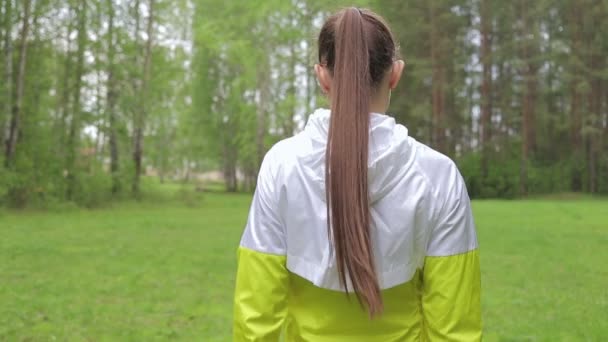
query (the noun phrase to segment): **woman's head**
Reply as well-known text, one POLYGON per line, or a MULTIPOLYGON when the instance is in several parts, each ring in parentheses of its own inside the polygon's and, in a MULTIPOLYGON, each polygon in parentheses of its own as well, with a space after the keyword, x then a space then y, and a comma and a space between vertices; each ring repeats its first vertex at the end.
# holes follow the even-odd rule
POLYGON ((338 49, 360 61, 367 60, 367 72, 372 93, 370 95, 376 98, 386 96, 390 90, 395 88, 401 76, 404 66, 404 62, 398 59, 398 47, 390 29, 382 17, 369 10, 351 7, 342 10, 329 17, 324 24, 319 34, 318 41, 318 64, 314 67, 322 90, 332 98, 332 84, 336 72, 344 71, 352 74, 354 67, 344 60, 340 60, 336 63, 338 49), (359 36, 367 49, 357 48, 352 39, 344 39, 346 35, 355 38, 359 36), (354 30, 351 32, 340 32, 341 23, 344 30, 354 30))
POLYGON ((403 61, 396 60, 397 48, 391 33, 384 21, 371 11, 354 8, 347 8, 331 16, 324 25, 319 35, 319 62, 315 68, 320 85, 329 96, 331 103, 331 116, 326 153, 325 178, 329 234, 334 246, 339 276, 342 284, 348 292, 347 277, 361 304, 365 306, 372 317, 382 312, 383 306, 378 280, 375 268, 371 241, 368 184, 368 165, 369 117, 371 112, 384 112, 388 104, 391 89, 395 88, 403 69, 403 61))

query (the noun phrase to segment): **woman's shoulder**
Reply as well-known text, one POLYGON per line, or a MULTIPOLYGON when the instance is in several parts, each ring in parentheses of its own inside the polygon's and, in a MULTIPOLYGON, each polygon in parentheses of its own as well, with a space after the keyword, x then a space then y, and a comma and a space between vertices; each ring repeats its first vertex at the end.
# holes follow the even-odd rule
POLYGON ((412 142, 412 146, 416 151, 416 162, 426 171, 431 172, 437 172, 442 170, 449 169, 456 167, 456 165, 452 159, 446 155, 436 150, 425 144, 415 140, 411 138, 412 142))
POLYGON ((266 152, 265 159, 274 164, 287 164, 294 161, 299 157, 307 153, 311 149, 308 148, 309 142, 307 142, 301 134, 297 134, 291 137, 283 139, 277 142, 266 152))
POLYGON ((261 171, 270 172, 276 177, 291 169, 299 164, 303 158, 310 154, 310 142, 300 133, 288 138, 276 142, 266 153, 262 162, 261 171))
POLYGON ((427 180, 430 184, 435 195, 443 197, 452 189, 464 186, 464 182, 456 164, 450 157, 422 143, 412 139, 412 147, 415 151, 414 155, 416 168, 427 180))

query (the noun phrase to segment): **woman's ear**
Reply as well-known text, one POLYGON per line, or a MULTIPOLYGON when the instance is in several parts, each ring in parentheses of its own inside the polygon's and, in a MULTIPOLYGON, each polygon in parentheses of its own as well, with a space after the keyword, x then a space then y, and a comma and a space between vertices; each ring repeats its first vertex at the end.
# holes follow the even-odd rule
POLYGON ((393 62, 393 65, 389 81, 389 89, 393 90, 394 89, 395 89, 402 75, 405 65, 404 61, 402 60, 398 60, 393 62))
POLYGON ((330 90, 331 82, 331 78, 328 72, 327 68, 319 64, 315 64, 314 68, 317 78, 319 85, 320 86, 323 93, 328 94, 330 90))

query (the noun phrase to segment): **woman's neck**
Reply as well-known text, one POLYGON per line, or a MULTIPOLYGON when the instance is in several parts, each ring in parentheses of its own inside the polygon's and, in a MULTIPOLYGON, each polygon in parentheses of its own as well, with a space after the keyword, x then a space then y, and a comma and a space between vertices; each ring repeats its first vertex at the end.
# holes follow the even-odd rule
POLYGON ((371 100, 372 100, 370 104, 370 112, 374 113, 385 114, 388 108, 389 99, 388 96, 373 96, 371 100))
MULTIPOLYGON (((370 107, 370 113, 385 114, 388 108, 390 101, 390 91, 388 88, 384 91, 378 92, 374 94, 371 98, 370 107)), ((331 99, 329 99, 329 104, 331 108, 331 99)))

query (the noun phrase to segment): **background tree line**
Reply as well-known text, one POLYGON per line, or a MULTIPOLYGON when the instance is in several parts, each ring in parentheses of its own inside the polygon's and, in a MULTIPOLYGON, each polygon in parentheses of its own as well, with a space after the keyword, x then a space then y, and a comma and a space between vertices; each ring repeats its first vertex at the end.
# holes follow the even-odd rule
MULTIPOLYGON (((317 0, 272 0, 261 2, 226 0, 0 0, 1 89, 0 94, 0 200, 7 205, 21 206, 52 201, 69 201, 90 207, 117 197, 141 197, 146 192, 140 175, 153 174, 162 179, 186 180, 204 171, 221 170, 229 191, 253 188, 261 158, 272 144, 299 131, 314 108, 327 104, 319 92, 311 69, 315 61, 315 36, 326 15, 339 7, 317 0)), ((393 96, 390 113, 408 127, 411 135, 457 160, 473 197, 501 197, 570 191, 608 194, 608 0, 512 1, 484 0, 356 0, 355 5, 368 6, 386 17, 397 36, 406 65, 405 77, 393 96)))

